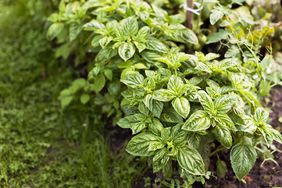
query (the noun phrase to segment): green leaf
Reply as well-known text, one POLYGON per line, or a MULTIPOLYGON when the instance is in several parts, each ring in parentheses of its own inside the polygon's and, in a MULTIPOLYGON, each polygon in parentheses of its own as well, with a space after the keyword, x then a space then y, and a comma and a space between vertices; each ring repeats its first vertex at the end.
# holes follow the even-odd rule
POLYGON ((146 96, 143 101, 145 105, 154 115, 156 117, 160 118, 163 108, 163 103, 159 101, 153 99, 153 96, 150 94, 146 95, 146 96))
POLYGON ((152 156, 155 152, 157 150, 162 148, 156 147, 152 147, 155 145, 161 144, 160 138, 155 135, 151 133, 140 133, 132 138, 129 142, 126 148, 126 151, 132 155, 137 156, 152 156))
POLYGON ((158 151, 157 151, 153 158, 153 172, 155 173, 159 171, 165 167, 169 160, 169 156, 167 154, 165 149, 163 149, 158 151))
POLYGON ((187 136, 188 141, 187 139, 187 141, 189 146, 192 146, 194 148, 198 148, 200 144, 202 135, 198 134, 194 132, 189 132, 187 136))
POLYGON ((210 23, 213 25, 221 19, 222 19, 224 15, 223 11, 217 8, 215 10, 214 8, 211 12, 210 19, 210 23))
POLYGON ((148 124, 149 130, 156 135, 160 136, 162 131, 163 131, 164 128, 162 124, 158 119, 154 118, 151 123, 148 124))
POLYGON ((242 3, 243 3, 247 0, 232 0, 232 3, 240 5, 242 5, 242 3))
POLYGON ((69 32, 69 37, 70 41, 71 41, 75 40, 80 33, 82 29, 81 25, 73 23, 73 24, 70 25, 69 32))
POLYGON ((236 102, 235 98, 230 95, 222 95, 217 98, 216 98, 214 102, 215 108, 216 111, 221 114, 225 114, 225 113, 229 112, 234 104, 235 100, 236 102))
POLYGON ((193 148, 183 147, 185 148, 182 148, 178 151, 177 160, 181 168, 193 175, 204 175, 205 173, 205 166, 203 160, 201 156, 197 150, 193 148))
POLYGON ((135 53, 135 49, 134 44, 130 42, 125 42, 127 43, 122 43, 118 50, 119 56, 125 61, 130 60, 128 59, 132 58, 135 53))
POLYGON ((132 17, 128 17, 128 18, 122 20, 120 24, 121 26, 122 34, 125 36, 133 36, 137 34, 138 32, 138 23, 136 19, 137 18, 132 17))
POLYGON ((243 177, 247 175, 254 165, 257 157, 257 154, 254 146, 249 145, 245 145, 240 143, 232 147, 230 154, 230 157, 232 168, 236 175, 239 180, 243 179, 243 177))
POLYGON ((190 104, 188 100, 186 98, 182 97, 178 97, 176 98, 172 101, 172 105, 176 112, 185 119, 189 115, 190 111, 190 104))
POLYGON ((204 109, 205 111, 209 112, 213 112, 214 110, 214 104, 211 97, 204 91, 202 90, 198 92, 198 97, 199 101, 204 109))
MULTIPOLYGON (((240 131, 245 132, 250 134, 254 134, 257 129, 257 126, 255 125, 253 121, 250 117, 246 117, 243 119, 243 123, 240 123, 240 118, 239 120, 237 116, 237 118, 235 117, 236 119, 232 121, 237 122, 235 123, 239 126, 236 126, 239 132, 240 131)), ((232 119, 232 116, 231 117, 232 119)))
POLYGON ((146 26, 142 27, 138 32, 138 33, 136 37, 133 37, 134 40, 140 42, 146 42, 148 37, 150 33, 150 28, 146 26))
POLYGON ((176 125, 171 128, 170 135, 173 139, 173 142, 175 146, 181 148, 186 146, 187 134, 187 132, 181 129, 181 124, 178 124, 176 125))
POLYGON ((198 43, 198 39, 195 33, 191 30, 187 28, 182 28, 177 25, 175 27, 174 25, 170 27, 169 30, 167 30, 165 34, 172 40, 177 41, 175 42, 188 43, 197 45, 198 43))
POLYGON ((150 37, 148 40, 147 45, 146 43, 146 48, 150 50, 159 52, 164 53, 168 51, 168 49, 166 45, 164 44, 159 40, 153 37, 150 37))
POLYGON ((82 96, 81 94, 80 100, 82 104, 86 104, 90 99, 90 95, 88 94, 83 94, 82 96))
POLYGON ((112 37, 103 37, 103 38, 99 40, 99 43, 102 48, 104 48, 112 41, 112 37))
POLYGON ((210 126, 211 125, 211 121, 208 115, 205 111, 201 110, 197 110, 199 111, 194 112, 184 124, 182 128, 182 129, 193 132, 203 131, 207 130, 210 126))
POLYGON ((170 77, 168 84, 168 89, 174 91, 175 93, 179 93, 179 92, 184 84, 181 78, 173 75, 173 76, 170 77))
POLYGON ((146 116, 142 114, 135 114, 133 115, 127 116, 119 120, 117 123, 120 127, 125 128, 129 128, 131 129, 133 134, 135 134, 141 131, 145 128, 147 127, 146 124, 146 116))
POLYGON ((181 116, 176 112, 175 111, 173 108, 168 108, 170 109, 166 109, 161 115, 161 121, 171 123, 183 123, 183 120, 181 116))
POLYGON ((101 45, 99 41, 104 37, 102 35, 98 35, 94 37, 93 38, 91 42, 91 46, 95 48, 98 47, 100 46, 98 45, 102 46, 101 45))
POLYGON ((274 129, 270 127, 268 127, 265 132, 266 132, 266 133, 271 140, 274 140, 282 144, 282 136, 280 132, 275 129, 274 129))
POLYGON ((143 43, 137 42, 135 41, 133 42, 136 47, 137 48, 139 53, 140 53, 144 50, 146 49, 146 45, 143 43))
POLYGON ((218 177, 223 178, 225 177, 228 171, 227 166, 225 162, 219 159, 218 159, 216 163, 216 173, 218 177))
POLYGON ((73 81, 71 88, 71 89, 73 92, 74 93, 79 90, 85 87, 87 83, 85 79, 81 78, 78 78, 80 79, 75 79, 77 80, 73 81))
POLYGON ((93 88, 97 94, 99 92, 104 88, 106 81, 105 77, 104 75, 100 73, 101 74, 99 74, 95 77, 93 85, 93 88))
POLYGON ((170 90, 164 89, 158 89, 160 90, 156 90, 153 94, 153 98, 156 100, 164 102, 168 102, 175 98, 176 96, 174 92, 170 90))
POLYGON ((64 28, 64 24, 62 23, 53 23, 49 28, 47 32, 47 36, 49 40, 53 40, 54 39, 61 33, 64 28))
POLYGON ((112 81, 113 76, 113 72, 112 69, 105 69, 104 72, 104 74, 108 80, 112 81))
POLYGON ((218 115, 214 116, 214 120, 217 122, 219 123, 217 124, 226 125, 229 129, 234 130, 236 129, 232 120, 227 114, 216 114, 218 115))
POLYGON ((91 20, 91 21, 83 25, 83 29, 88 31, 92 31, 96 29, 101 29, 105 28, 105 25, 101 23, 96 20, 91 20))
POLYGON ((110 60, 117 55, 117 50, 112 48, 112 46, 106 46, 106 47, 101 49, 98 53, 95 58, 95 62, 97 62, 101 63, 106 62, 110 60))
POLYGON ((197 62, 197 64, 195 68, 197 70, 200 72, 211 74, 212 72, 213 71, 209 68, 210 67, 205 64, 201 62, 197 62))
POLYGON ((230 131, 226 125, 224 125, 218 124, 212 131, 214 134, 216 139, 225 147, 229 149, 232 145, 232 136, 230 131))
POLYGON ((221 28, 218 32, 212 33, 212 34, 208 36, 207 43, 208 44, 214 43, 218 42, 222 40, 226 40, 227 39, 229 34, 228 33, 226 30, 222 29, 221 28))
POLYGON ((258 107, 255 112, 254 116, 254 120, 258 123, 263 123, 267 122, 267 121, 269 118, 269 114, 264 108, 260 107, 258 107))
POLYGON ((144 79, 143 75, 137 72, 130 72, 126 74, 125 79, 121 79, 121 82, 128 86, 132 88, 136 88, 143 84, 144 80, 144 79))
POLYGON ((68 106, 73 100, 74 97, 72 95, 70 96, 64 96, 60 97, 61 107, 64 108, 68 106))

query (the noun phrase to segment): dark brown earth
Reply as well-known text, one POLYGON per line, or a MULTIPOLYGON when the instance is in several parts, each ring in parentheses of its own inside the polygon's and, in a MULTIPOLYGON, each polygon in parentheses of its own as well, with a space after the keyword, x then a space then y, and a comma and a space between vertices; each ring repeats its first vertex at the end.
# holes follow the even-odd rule
MULTIPOLYGON (((262 162, 262 159, 258 159, 254 167, 251 171, 249 175, 245 177, 246 184, 238 181, 235 177, 233 172, 229 171, 225 178, 215 178, 217 177, 212 178, 206 183, 205 187, 208 188, 270 188, 274 188, 282 187, 282 153, 278 151, 273 153, 275 161, 277 162, 277 166, 274 162, 269 161, 265 162, 263 166, 261 166, 262 162)), ((268 107, 271 108, 271 113, 270 115, 272 120, 271 125, 281 132, 282 130, 282 124, 279 120, 279 117, 282 117, 282 87, 278 86, 273 88, 271 92, 271 97, 265 100, 268 107)), ((278 149, 282 150, 282 145, 277 143, 274 144, 278 149)), ((229 156, 224 156, 228 160, 229 156)), ((230 169, 230 165, 227 167, 230 169)))

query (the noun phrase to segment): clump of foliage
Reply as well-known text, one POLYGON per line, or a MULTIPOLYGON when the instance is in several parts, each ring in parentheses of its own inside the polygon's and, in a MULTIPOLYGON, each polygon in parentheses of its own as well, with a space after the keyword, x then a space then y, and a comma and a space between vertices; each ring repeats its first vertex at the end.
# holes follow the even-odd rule
POLYGON ((274 27, 270 27, 262 23, 268 18, 256 18, 251 13, 252 1, 238 0, 221 1, 223 0, 201 1, 201 9, 198 16, 194 16, 193 28, 189 29, 184 25, 186 19, 185 10, 179 9, 182 1, 170 2, 131 0, 102 0, 90 0, 86 1, 61 1, 58 12, 51 15, 49 19, 52 23, 48 31, 48 37, 57 41, 60 45, 57 49, 57 57, 72 58, 74 66, 80 67, 80 74, 82 78, 75 80, 71 86, 63 91, 60 96, 62 107, 65 108, 77 99, 84 104, 93 106, 94 113, 100 114, 104 117, 111 117, 111 121, 123 128, 130 128, 134 135, 127 145, 127 152, 136 156, 145 156, 150 158, 154 172, 162 171, 165 177, 171 177, 173 173, 182 176, 184 185, 191 185, 195 181, 203 181, 210 176, 208 160, 211 156, 222 151, 229 151, 232 168, 238 179, 243 180, 253 166, 258 156, 258 148, 266 146, 270 147, 273 141, 282 142, 282 135, 269 125, 269 115, 266 109, 262 107, 260 99, 268 93, 271 85, 275 84, 276 80, 268 79, 267 70, 271 63, 271 46, 266 43, 266 39, 272 36, 274 32, 274 27), (174 169, 175 160, 178 165, 174 169))

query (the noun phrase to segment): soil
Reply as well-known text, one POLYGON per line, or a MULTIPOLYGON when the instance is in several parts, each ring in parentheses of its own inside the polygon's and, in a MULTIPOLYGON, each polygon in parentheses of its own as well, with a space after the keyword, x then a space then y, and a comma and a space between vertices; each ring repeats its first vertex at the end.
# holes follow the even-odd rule
MULTIPOLYGON (((245 177, 246 183, 239 182, 236 178, 233 172, 229 171, 225 178, 219 178, 213 177, 206 183, 205 188, 264 188, 274 188, 282 187, 282 145, 275 142, 276 149, 281 150, 281 152, 277 151, 273 153, 275 161, 278 163, 276 164, 271 161, 266 161, 262 166, 262 159, 258 159, 254 167, 251 171, 249 175, 245 177)), ((282 123, 278 121, 280 117, 282 117, 282 86, 278 86, 273 88, 271 92, 271 97, 265 100, 267 106, 272 110, 270 115, 272 120, 271 125, 281 132, 282 130, 282 123)), ((228 160, 229 156, 227 155, 224 157, 228 160)), ((230 169, 230 165, 227 167, 230 169)), ((198 185, 194 187, 199 187, 198 185)))

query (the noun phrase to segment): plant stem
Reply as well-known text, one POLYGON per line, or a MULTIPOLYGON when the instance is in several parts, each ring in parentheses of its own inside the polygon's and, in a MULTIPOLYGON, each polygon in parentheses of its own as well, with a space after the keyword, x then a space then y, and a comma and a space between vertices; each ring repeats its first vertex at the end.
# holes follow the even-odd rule
POLYGON ((225 148, 221 146, 219 146, 216 150, 209 155, 210 158, 212 156, 220 151, 224 150, 225 148))
MULTIPOLYGON (((192 28, 193 13, 190 11, 186 10, 186 27, 190 28, 191 30, 192 28)), ((193 0, 186 0, 187 6, 191 8, 193 8, 193 0)))

